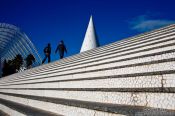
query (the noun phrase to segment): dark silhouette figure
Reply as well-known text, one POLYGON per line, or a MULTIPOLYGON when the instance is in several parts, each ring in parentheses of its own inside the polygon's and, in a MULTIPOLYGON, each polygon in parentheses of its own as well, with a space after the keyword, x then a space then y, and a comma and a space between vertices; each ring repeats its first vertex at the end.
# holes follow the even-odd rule
POLYGON ((57 53, 58 50, 59 52, 60 59, 62 59, 64 56, 64 52, 68 53, 67 52, 67 50, 65 46, 63 41, 61 40, 56 49, 55 53, 57 53))
POLYGON ((30 54, 26 57, 25 61, 26 59, 26 63, 27 69, 28 69, 32 67, 33 62, 35 62, 35 57, 31 54, 30 54))
POLYGON ((8 62, 7 64, 6 58, 3 63, 3 65, 2 72, 3 72, 2 76, 6 76, 10 73, 8 71, 9 67, 8 62))
POLYGON ((48 64, 50 61, 50 57, 51 51, 51 47, 50 43, 47 44, 49 45, 45 47, 44 50, 45 57, 42 62, 42 65, 44 63, 47 58, 48 58, 48 64))

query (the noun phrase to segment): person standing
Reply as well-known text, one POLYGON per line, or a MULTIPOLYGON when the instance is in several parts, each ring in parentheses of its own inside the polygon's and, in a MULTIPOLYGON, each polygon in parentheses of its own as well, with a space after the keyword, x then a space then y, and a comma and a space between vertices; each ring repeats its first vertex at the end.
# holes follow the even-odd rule
POLYGON ((55 53, 57 53, 58 50, 59 52, 60 59, 62 59, 64 56, 64 52, 68 53, 67 52, 67 50, 64 44, 63 40, 61 40, 56 49, 55 53))
POLYGON ((50 62, 51 58, 50 59, 51 50, 51 46, 49 42, 48 44, 44 49, 45 58, 43 59, 42 64, 44 63, 47 58, 48 58, 48 64, 50 62))

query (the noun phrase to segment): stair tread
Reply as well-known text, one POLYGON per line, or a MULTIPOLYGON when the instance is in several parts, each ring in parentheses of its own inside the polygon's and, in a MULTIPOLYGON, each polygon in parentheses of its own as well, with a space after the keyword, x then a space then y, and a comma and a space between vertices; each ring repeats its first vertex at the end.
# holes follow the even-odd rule
POLYGON ((4 105, 13 109, 15 109, 15 110, 27 115, 36 116, 62 116, 60 115, 46 111, 39 109, 35 108, 25 105, 11 101, 10 101, 3 99, 0 98, 0 104, 4 104, 4 105))

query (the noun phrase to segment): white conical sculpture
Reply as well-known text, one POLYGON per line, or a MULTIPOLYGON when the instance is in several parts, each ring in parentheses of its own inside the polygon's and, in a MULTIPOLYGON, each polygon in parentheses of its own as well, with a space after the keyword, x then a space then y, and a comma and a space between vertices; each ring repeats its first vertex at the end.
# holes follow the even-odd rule
POLYGON ((99 46, 99 44, 96 34, 95 28, 93 22, 92 17, 91 15, 90 19, 86 33, 84 39, 80 52, 82 52, 95 48, 99 46))

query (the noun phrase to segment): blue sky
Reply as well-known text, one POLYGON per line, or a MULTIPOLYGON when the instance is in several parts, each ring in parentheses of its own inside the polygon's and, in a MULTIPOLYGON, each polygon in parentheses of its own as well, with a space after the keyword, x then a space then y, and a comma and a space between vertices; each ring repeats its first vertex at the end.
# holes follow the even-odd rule
POLYGON ((50 41, 52 48, 52 55, 51 57, 52 61, 58 59, 58 54, 54 54, 57 45, 60 40, 64 40, 68 50, 68 54, 65 56, 70 56, 79 53, 90 17, 92 14, 100 44, 103 45, 109 44, 116 41, 144 32, 166 25, 170 24, 175 22, 175 10, 174 3, 175 5, 175 0, 0 0, 0 22, 12 24, 22 29, 28 36, 35 45, 42 57, 43 57, 43 49, 50 41))

